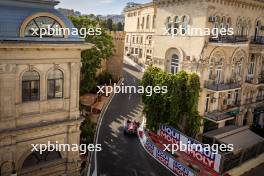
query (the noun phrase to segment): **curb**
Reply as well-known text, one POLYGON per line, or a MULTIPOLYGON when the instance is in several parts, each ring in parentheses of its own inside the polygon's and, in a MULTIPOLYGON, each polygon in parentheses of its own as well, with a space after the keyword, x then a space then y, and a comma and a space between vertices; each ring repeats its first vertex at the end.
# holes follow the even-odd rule
MULTIPOLYGON (((100 128, 103 118, 104 115, 107 109, 115 94, 114 91, 110 94, 108 101, 104 104, 104 105, 97 121, 98 122, 96 126, 96 132, 95 130, 94 140, 93 144, 96 145, 98 140, 98 136, 100 128)), ((87 176, 90 176, 91 174, 91 162, 94 155, 95 159, 97 156, 96 157, 96 152, 91 152, 91 153, 87 158, 89 166, 88 167, 87 176)), ((118 82, 117 85, 119 86, 123 83, 124 79, 125 78, 121 78, 118 82)), ((95 161, 95 170, 97 176, 97 164, 95 161)))
POLYGON ((145 131, 144 129, 146 118, 145 120, 145 116, 143 116, 143 120, 141 125, 138 129, 138 137, 140 141, 140 145, 141 144, 143 148, 146 152, 147 153, 155 160, 167 169, 174 175, 177 176, 174 172, 160 161, 156 159, 152 154, 151 156, 151 153, 145 148, 143 139, 146 138, 144 131, 145 131), (139 132, 141 132, 145 135, 141 138, 139 136, 139 132))

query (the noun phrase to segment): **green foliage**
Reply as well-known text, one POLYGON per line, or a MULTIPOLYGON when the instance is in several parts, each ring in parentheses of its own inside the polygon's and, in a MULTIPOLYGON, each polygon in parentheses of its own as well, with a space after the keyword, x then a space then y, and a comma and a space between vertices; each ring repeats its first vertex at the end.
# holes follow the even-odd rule
POLYGON ((84 41, 94 44, 94 47, 81 53, 82 61, 81 59, 82 64, 81 73, 81 78, 80 93, 81 95, 85 93, 89 92, 95 89, 97 84, 96 79, 96 73, 99 68, 101 68, 101 64, 103 59, 106 59, 112 56, 114 51, 114 46, 113 41, 111 36, 107 34, 106 30, 103 28, 104 24, 104 22, 97 19, 91 19, 87 16, 82 16, 78 17, 70 17, 71 20, 76 28, 80 29, 81 28, 102 28, 102 34, 100 35, 87 35, 84 41))
POLYGON ((124 29, 124 27, 122 23, 120 22, 118 22, 117 25, 117 31, 123 31, 124 29))
POLYGON ((164 72, 157 68, 150 67, 145 73, 141 82, 144 87, 149 86, 167 86, 168 92, 164 94, 154 94, 150 97, 143 94, 144 111, 146 115, 147 121, 147 127, 151 130, 157 130, 160 124, 167 124, 181 131, 190 136, 194 137, 199 131, 200 125, 200 117, 198 111, 198 102, 199 98, 200 86, 199 76, 195 74, 188 74, 184 71, 179 72, 175 75, 164 72))
POLYGON ((88 145, 92 143, 93 143, 94 136, 95 132, 95 127, 97 126, 93 123, 91 121, 87 116, 84 121, 82 123, 80 128, 81 130, 81 142, 82 144, 86 144, 88 145))
POLYGON ((108 84, 106 85, 110 84, 111 81, 113 81, 113 78, 111 74, 106 72, 102 72, 102 73, 98 75, 97 80, 98 84, 101 85, 108 84))
POLYGON ((113 31, 113 23, 112 19, 108 18, 106 22, 107 27, 109 31, 113 31))

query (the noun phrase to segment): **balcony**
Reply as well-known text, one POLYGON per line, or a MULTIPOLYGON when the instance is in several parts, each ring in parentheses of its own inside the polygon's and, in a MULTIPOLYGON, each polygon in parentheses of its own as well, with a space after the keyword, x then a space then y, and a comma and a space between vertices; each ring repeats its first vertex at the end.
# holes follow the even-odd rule
POLYGON ((258 84, 264 84, 264 74, 263 73, 261 74, 260 75, 258 79, 258 84))
POLYGON ((253 44, 257 44, 264 45, 264 36, 258 36, 251 38, 251 42, 249 43, 253 44))
POLYGON ((211 80, 207 80, 209 81, 205 81, 204 87, 207 89, 215 91, 222 91, 234 89, 238 89, 241 88, 241 84, 240 82, 236 82, 220 83, 215 82, 217 81, 211 80))
POLYGON ((264 96, 258 96, 256 99, 257 102, 264 101, 264 96))
POLYGON ((217 38, 210 37, 209 40, 209 42, 216 43, 235 43, 248 42, 248 40, 247 36, 240 36, 232 35, 234 36, 226 35, 224 36, 220 36, 217 38))
POLYGON ((212 120, 217 122, 218 121, 226 120, 231 118, 234 117, 240 113, 240 108, 236 107, 231 109, 230 109, 226 111, 217 111, 206 113, 205 112, 205 117, 212 120))
POLYGON ((257 84, 255 85, 260 84, 264 84, 264 74, 263 73, 259 74, 258 78, 255 79, 255 81, 253 76, 247 76, 245 82, 251 84, 257 84))

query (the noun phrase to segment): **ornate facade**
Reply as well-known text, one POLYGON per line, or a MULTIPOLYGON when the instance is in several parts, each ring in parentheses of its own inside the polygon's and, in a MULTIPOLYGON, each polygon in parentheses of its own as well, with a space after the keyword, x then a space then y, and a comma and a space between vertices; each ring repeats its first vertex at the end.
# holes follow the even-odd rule
MULTIPOLYGON (((137 31, 137 19, 144 21, 149 15, 155 26, 152 35, 152 53, 151 60, 141 59, 146 65, 150 64, 172 73, 176 73, 181 70, 189 72, 195 72, 200 76, 202 88, 199 105, 199 112, 204 118, 201 133, 229 125, 235 125, 239 126, 248 125, 254 125, 263 129, 264 123, 264 15, 264 5, 263 1, 246 0, 188 0, 184 1, 178 0, 155 0, 150 4, 137 6, 126 10, 125 30, 128 31, 127 38, 142 34, 141 29, 137 31), (227 28, 233 28, 234 35, 219 36, 215 38, 211 36, 177 36, 165 35, 168 30, 170 34, 179 27, 186 28, 198 28, 202 29, 209 28, 227 28)), ((132 52, 136 46, 133 43, 133 39, 125 43, 125 50, 135 57, 140 58, 138 53, 132 52)), ((147 23, 143 24, 145 31, 147 23)))
POLYGON ((76 175, 79 171, 79 153, 72 151, 51 152, 45 151, 42 155, 37 152, 32 152, 32 144, 47 144, 47 142, 65 144, 75 144, 79 145, 80 131, 79 127, 82 120, 79 114, 79 87, 81 50, 90 49, 91 45, 85 43, 76 36, 66 35, 46 36, 42 38, 38 36, 30 36, 30 29, 44 27, 49 25, 55 28, 60 27, 73 28, 72 23, 65 17, 53 8, 59 2, 55 1, 8 1, 4 0, 0 2, 0 110, 0 175, 32 175, 76 175))

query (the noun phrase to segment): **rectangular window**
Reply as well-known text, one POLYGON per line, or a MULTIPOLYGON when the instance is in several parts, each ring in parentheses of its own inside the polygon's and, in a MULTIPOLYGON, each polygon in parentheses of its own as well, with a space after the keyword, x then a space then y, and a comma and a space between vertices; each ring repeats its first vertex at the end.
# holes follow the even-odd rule
POLYGON ((138 48, 135 49, 135 54, 138 54, 138 48))
POLYGON ((250 62, 250 63, 248 72, 249 76, 255 75, 254 74, 255 63, 254 62, 250 62))
POLYGON ((48 80, 48 99, 57 98, 62 98, 63 96, 63 80, 61 79, 51 79, 53 80, 48 80))
POLYGON ((39 84, 39 81, 23 81, 22 84, 22 100, 23 102, 30 101, 35 101, 39 100, 39 92, 40 94, 39 90, 40 88, 39 84))

